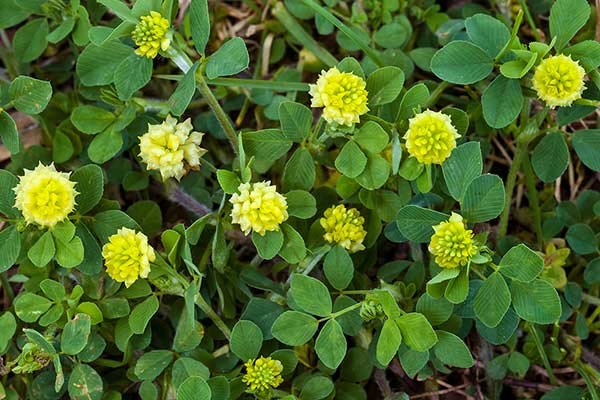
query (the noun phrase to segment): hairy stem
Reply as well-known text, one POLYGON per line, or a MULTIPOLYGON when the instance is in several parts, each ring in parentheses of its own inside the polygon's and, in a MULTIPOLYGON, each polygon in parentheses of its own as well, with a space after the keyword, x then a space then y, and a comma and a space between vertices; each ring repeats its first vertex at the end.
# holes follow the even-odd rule
POLYGON ((539 202, 539 197, 536 185, 536 178, 533 171, 529 155, 526 151, 522 159, 523 169, 525 176, 529 202, 533 220, 533 227, 536 234, 538 249, 543 250, 543 237, 541 213, 539 202))
POLYGON ((218 328, 225 336, 228 341, 231 337, 231 331, 225 323, 220 317, 211 307, 204 299, 199 292, 195 297, 195 303, 213 322, 218 328))
POLYGON ((512 162, 506 182, 505 191, 505 204, 504 209, 501 215, 499 226, 498 237, 501 238, 505 236, 507 232, 508 222, 512 200, 512 196, 516 182, 516 178, 522 161, 528 148, 528 142, 518 142, 514 157, 512 162))

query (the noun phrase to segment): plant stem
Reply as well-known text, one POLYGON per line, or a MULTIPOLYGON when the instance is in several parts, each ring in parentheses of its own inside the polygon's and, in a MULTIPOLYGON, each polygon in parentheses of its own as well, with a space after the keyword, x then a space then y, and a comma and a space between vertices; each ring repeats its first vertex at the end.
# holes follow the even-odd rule
POLYGON ((528 142, 519 142, 518 140, 515 153, 509 172, 506 183, 505 192, 505 205, 500 220, 498 234, 499 239, 505 236, 507 232, 508 222, 512 200, 512 196, 516 182, 517 174, 524 156, 528 148, 528 142))
POLYGON ((441 95, 445 89, 449 86, 449 83, 445 81, 441 81, 437 86, 431 94, 424 107, 425 108, 431 107, 437 100, 441 95))
POLYGON ((7 278, 6 273, 0 273, 0 285, 4 290, 4 292, 10 304, 12 304, 14 299, 14 292, 7 278))
POLYGON ((520 0, 522 10, 523 10, 527 21, 530 26, 532 30, 533 35, 536 41, 540 42, 541 40, 540 35, 538 31, 534 20, 528 7, 526 3, 526 0, 520 0))
POLYGON ((231 331, 225 323, 220 317, 211 307, 204 299, 199 292, 195 297, 195 304, 200 307, 200 308, 213 322, 225 336, 228 341, 231 337, 231 331))
POLYGON ((575 370, 582 376, 585 381, 590 393, 592 400, 600 400, 600 396, 596 389, 596 383, 591 375, 589 370, 591 367, 581 362, 581 360, 577 360, 574 366, 575 370))
POLYGON ((597 305, 595 306, 600 306, 600 298, 584 293, 582 293, 582 300, 590 304, 597 305))
POLYGON ((556 385, 557 383, 556 377, 555 377, 550 363, 546 353, 545 352, 542 342, 535 327, 535 325, 530 323, 530 331, 531 333, 539 353, 552 385, 556 385))
POLYGON ((543 250, 543 236, 541 216, 541 211, 539 203, 539 197, 536 186, 536 180, 528 152, 524 152, 523 160, 522 160, 528 194, 529 203, 533 219, 533 227, 536 234, 538 249, 543 250))
POLYGON ((342 315, 361 307, 362 306, 362 302, 358 302, 358 303, 331 314, 327 317, 318 320, 319 323, 330 319, 334 319, 342 315))

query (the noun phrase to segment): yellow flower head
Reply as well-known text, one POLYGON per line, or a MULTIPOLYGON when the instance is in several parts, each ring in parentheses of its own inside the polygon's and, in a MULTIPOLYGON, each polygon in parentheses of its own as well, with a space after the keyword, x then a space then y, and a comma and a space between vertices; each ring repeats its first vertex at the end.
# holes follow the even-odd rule
POLYGON ((142 16, 132 33, 132 37, 135 43, 138 47, 134 52, 140 56, 145 56, 149 58, 155 58, 161 48, 164 52, 169 48, 171 41, 169 31, 170 25, 169 21, 156 11, 151 11, 149 15, 142 16))
POLYGON ((244 365, 246 369, 246 373, 243 377, 242 380, 252 392, 262 393, 269 392, 273 388, 278 387, 283 381, 281 374, 283 370, 283 364, 278 360, 274 360, 270 357, 262 357, 255 360, 253 359, 248 360, 244 365))
POLYGON ((162 124, 154 125, 148 124, 148 132, 140 137, 140 156, 147 165, 148 170, 160 170, 163 180, 173 177, 179 180, 189 169, 198 169, 200 164, 200 157, 208 151, 200 147, 204 133, 192 131, 193 128, 189 118, 182 123, 177 123, 176 119, 168 115, 166 119, 162 124))
POLYGON ((472 230, 466 229, 462 216, 453 212, 448 221, 445 221, 433 227, 435 232, 431 239, 429 246, 429 250, 435 257, 435 261, 440 267, 447 268, 455 268, 466 265, 469 260, 476 252, 476 248, 473 239, 473 234, 472 230))
POLYGON ((312 98, 311 107, 324 107, 323 118, 328 122, 334 122, 341 125, 349 126, 359 122, 359 116, 368 113, 366 84, 363 79, 351 73, 345 72, 340 72, 335 66, 327 71, 322 71, 316 83, 310 85, 310 94, 312 98))
POLYGON ((329 207, 324 213, 324 217, 320 219, 320 225, 325 229, 324 239, 330 243, 335 243, 351 252, 355 252, 366 249, 362 243, 367 233, 363 227, 365 220, 360 214, 358 210, 354 208, 348 209, 343 205, 329 207))
POLYGON ((539 98, 552 108, 559 106, 569 106, 576 100, 582 98, 582 93, 585 88, 584 82, 585 70, 579 65, 578 61, 572 60, 570 56, 560 55, 555 56, 550 56, 543 60, 536 68, 532 81, 533 87, 537 92, 539 98))
POLYGON ((427 110, 418 114, 409 120, 409 128, 404 137, 406 141, 406 147, 409 154, 417 159, 417 161, 423 164, 441 164, 448 158, 452 151, 456 146, 456 138, 460 137, 449 116, 443 113, 427 110))
POLYGON ((231 214, 233 224, 239 224, 241 229, 246 235, 253 231, 263 236, 265 235, 266 231, 278 231, 280 224, 284 222, 288 218, 286 198, 276 191, 276 186, 270 184, 270 180, 256 183, 243 183, 238 188, 239 193, 233 194, 230 200, 233 206, 231 214))
POLYGON ((143 233, 124 227, 109 237, 109 241, 102 247, 102 255, 104 259, 107 272, 112 279, 118 282, 124 282, 127 287, 131 286, 139 277, 146 279, 150 271, 150 262, 155 261, 155 254, 153 249, 148 243, 147 237, 143 233))
POLYGON ((75 204, 75 198, 78 193, 75 189, 75 183, 69 180, 70 173, 57 172, 53 164, 47 166, 40 163, 34 170, 25 170, 25 174, 19 178, 20 180, 19 184, 13 189, 16 194, 15 207, 19 209, 28 224, 34 223, 42 227, 52 228, 58 223, 62 221, 73 211, 75 204))

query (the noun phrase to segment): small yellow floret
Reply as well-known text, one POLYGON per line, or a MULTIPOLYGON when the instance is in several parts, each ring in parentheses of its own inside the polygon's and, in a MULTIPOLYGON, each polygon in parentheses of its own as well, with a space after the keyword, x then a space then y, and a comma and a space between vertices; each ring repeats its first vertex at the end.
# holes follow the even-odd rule
POLYGON ((198 168, 200 164, 200 157, 208 151, 200 147, 204 133, 192 131, 193 127, 189 118, 182 123, 177 123, 176 119, 168 115, 166 119, 162 124, 154 125, 148 124, 148 132, 140 137, 140 156, 147 165, 148 170, 160 170, 163 180, 173 177, 179 180, 189 170, 198 168))
POLYGON ((365 220, 360 214, 358 210, 354 208, 348 209, 343 205, 329 207, 324 213, 324 217, 320 219, 320 225, 325 229, 324 239, 330 243, 335 243, 351 252, 355 252, 366 249, 362 243, 367 233, 363 227, 365 220))
POLYGON ((70 173, 57 172, 53 164, 47 166, 40 163, 34 170, 25 170, 25 174, 19 178, 20 180, 19 184, 13 189, 16 194, 15 207, 19 209, 28 224, 34 223, 42 227, 52 228, 58 223, 64 220, 73 210, 75 206, 75 198, 78 193, 75 189, 75 183, 69 180, 70 173))
POLYGON ((456 138, 460 137, 456 129, 452 124, 450 116, 443 113, 427 110, 418 114, 409 120, 409 128, 404 137, 406 141, 406 147, 409 154, 417 159, 421 164, 442 164, 450 155, 452 151, 456 146, 456 138))
POLYGON ((560 55, 547 57, 536 67, 532 82, 533 87, 537 92, 539 98, 552 108, 559 106, 569 106, 576 100, 580 99, 585 88, 584 81, 585 71, 580 65, 578 61, 572 60, 570 56, 560 55))
POLYGON ((105 261, 106 270, 109 276, 114 280, 118 282, 124 282, 127 287, 131 286, 139 277, 146 279, 150 271, 150 263, 155 260, 155 254, 153 249, 148 243, 147 237, 143 233, 124 227, 109 237, 109 241, 103 246, 102 255, 105 261))
POLYGON ((233 206, 231 214, 233 224, 239 224, 241 229, 246 235, 253 231, 263 236, 265 235, 266 231, 279 231, 279 225, 288 219, 287 206, 287 202, 285 197, 276 191, 276 186, 270 184, 270 180, 256 183, 243 183, 238 188, 238 193, 232 195, 230 201, 233 206))
POLYGON ((323 118, 328 122, 334 122, 340 125, 350 126, 360 121, 359 116, 364 114, 370 110, 367 105, 368 99, 368 94, 365 88, 366 84, 363 79, 351 73, 345 72, 340 72, 335 66, 327 71, 322 71, 316 83, 310 85, 310 94, 312 97, 311 107, 324 107, 323 114, 323 118))
POLYGON ((429 246, 429 250, 435 257, 435 261, 440 267, 447 268, 455 268, 466 265, 469 260, 476 252, 476 248, 473 239, 473 234, 472 230, 466 229, 462 216, 453 212, 448 221, 445 221, 433 227, 435 232, 431 239, 429 246))
POLYGON ((275 360, 270 357, 262 357, 255 360, 253 359, 248 360, 244 365, 246 369, 246 373, 243 377, 242 380, 248 387, 251 391, 259 394, 268 392, 273 388, 278 387, 283 381, 281 374, 283 370, 283 365, 279 360, 275 360))
POLYGON ((170 22, 159 13, 155 11, 151 11, 149 15, 142 16, 132 33, 132 37, 135 43, 138 47, 135 51, 136 54, 150 58, 155 58, 160 48, 165 51, 169 48, 171 41, 169 33, 170 22))

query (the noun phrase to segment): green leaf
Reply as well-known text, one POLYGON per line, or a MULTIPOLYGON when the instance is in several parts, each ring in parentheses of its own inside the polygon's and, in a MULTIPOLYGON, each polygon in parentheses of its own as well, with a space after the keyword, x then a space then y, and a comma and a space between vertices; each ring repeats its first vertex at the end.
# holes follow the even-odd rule
POLYGON ((173 351, 165 350, 153 350, 142 355, 136 362, 134 372, 139 379, 147 381, 153 381, 170 365, 174 357, 173 351))
POLYGON ((69 160, 73 156, 74 152, 74 148, 72 143, 68 136, 63 133, 57 130, 54 134, 52 142, 52 157, 55 163, 63 163, 69 160))
POLYGON ((434 330, 429 322, 423 314, 413 312, 405 314, 396 319, 395 321, 400 329, 404 343, 410 348, 416 351, 422 352, 430 349, 437 343, 438 339, 434 330))
POLYGON ((493 344, 497 345, 507 343, 515 332, 519 324, 520 320, 512 307, 510 307, 499 324, 493 328, 489 328, 478 319, 476 321, 476 328, 478 332, 484 339, 493 344))
POLYGON ((465 217, 468 221, 472 223, 488 221, 499 216, 504 208, 505 195, 503 182, 497 175, 485 174, 476 178, 468 185, 464 195, 461 207, 465 217))
POLYGON ((284 224, 281 226, 284 236, 284 240, 282 248, 279 251, 279 255, 287 262, 291 264, 295 264, 301 261, 306 255, 306 246, 303 238, 290 224, 284 224))
POLYGON ((455 335, 449 332, 438 330, 440 331, 436 331, 439 341, 433 348, 435 356, 446 365, 462 368, 470 368, 474 363, 471 353, 463 341, 455 335))
POLYGON ((511 38, 511 34, 506 25, 497 19, 485 14, 477 14, 470 17, 465 20, 465 25, 467 33, 472 42, 479 46, 486 51, 489 57, 494 58, 498 55, 511 38))
POLYGON ((335 166, 339 172, 350 178, 356 178, 364 171, 367 164, 367 157, 361 150, 357 144, 353 141, 348 141, 344 146, 338 155, 335 161, 335 166))
POLYGON ((327 367, 331 369, 336 369, 340 365, 346 354, 347 348, 347 343, 340 324, 334 319, 329 319, 317 337, 315 344, 315 350, 321 362, 327 367))
POLYGON ((102 108, 90 105, 81 105, 73 109, 70 119, 74 126, 80 131, 87 134, 95 134, 100 132, 107 128, 116 118, 113 113, 102 108))
POLYGON ((400 363, 403 369, 412 380, 418 372, 426 365, 429 360, 429 351, 419 352, 406 347, 402 345, 398 353, 400 363))
POLYGON ((568 147, 562 132, 551 132, 542 138, 535 148, 532 155, 531 162, 536 175, 544 182, 548 183, 556 180, 564 173, 568 166, 570 156, 568 147))
POLYGON ((91 325, 91 319, 89 315, 81 313, 79 313, 71 320, 67 322, 61 335, 61 350, 68 355, 77 355, 86 347, 90 333, 91 325))
POLYGON ((283 233, 279 230, 275 231, 267 231, 263 236, 255 232, 252 233, 252 240, 257 250, 260 257, 266 260, 269 260, 276 256, 282 247, 284 239, 283 233))
POLYGON ((204 54, 206 45, 210 36, 210 18, 208 8, 208 0, 192 0, 189 7, 189 14, 191 35, 196 49, 199 54, 204 54))
POLYGON ((271 330, 274 337, 281 342, 289 346, 299 346, 303 345, 309 341, 318 329, 318 323, 316 319, 308 314, 296 311, 286 311, 278 317, 273 324, 271 330))
POLYGON ((243 361, 256 358, 258 355, 262 346, 263 340, 263 335, 261 329, 254 323, 248 320, 239 320, 232 329, 230 343, 230 347, 232 352, 243 361))
POLYGON ((278 111, 282 130, 289 140, 296 142, 300 142, 306 138, 311 130, 312 122, 312 113, 309 108, 299 103, 288 101, 280 103, 278 111))
POLYGON ((527 283, 533 281, 542 271, 544 267, 544 261, 542 257, 523 244, 519 244, 519 245, 512 247, 502 258, 499 265, 499 270, 502 274, 515 280, 527 283))
POLYGON ((4 169, 0 169, 0 213, 13 218, 18 216, 19 214, 17 210, 14 206, 15 202, 15 193, 13 189, 19 183, 19 179, 14 175, 10 172, 4 169))
POLYGON ((2 313, 0 317, 0 354, 4 354, 16 331, 17 325, 14 315, 11 312, 7 311, 2 313))
POLYGON ((287 210, 289 215, 303 219, 310 218, 316 214, 316 201, 314 197, 308 192, 300 190, 295 190, 287 193, 285 195, 287 202, 288 208, 287 210))
POLYGON ((517 59, 510 61, 506 62, 500 66, 500 71, 502 75, 507 78, 516 79, 520 79, 524 77, 531 69, 536 62, 538 55, 536 52, 524 50, 513 50, 513 53, 517 55, 517 59))
POLYGON ((368 153, 378 153, 384 150, 389 141, 389 137, 385 130, 377 123, 372 121, 367 121, 354 135, 354 140, 362 149, 368 153))
POLYGON ((46 298, 32 293, 27 292, 17 297, 14 304, 16 316, 23 321, 29 323, 33 323, 44 313, 49 309, 52 304, 53 303, 46 298))
POLYGON ((236 193, 241 183, 239 176, 235 173, 231 171, 227 170, 219 169, 216 173, 218 182, 223 190, 226 194, 231 194, 236 193))
POLYGON ((132 332, 138 334, 143 334, 149 322, 153 315, 157 312, 159 307, 159 303, 158 299, 154 296, 150 296, 145 300, 141 303, 135 306, 129 316, 129 326, 132 332))
POLYGON ((3 143, 12 155, 19 153, 20 149, 20 142, 19 135, 16 124, 10 115, 4 111, 0 111, 0 137, 3 143))
POLYGON ((10 85, 8 93, 16 109, 27 114, 38 114, 45 109, 52 96, 52 87, 50 82, 36 79, 26 76, 18 76, 10 85))
POLYGON ((593 71, 600 66, 600 42, 593 40, 585 40, 567 48, 562 51, 563 54, 571 56, 573 60, 579 61, 580 63, 587 72, 593 71))
POLYGON ((58 27, 57 27, 47 36, 47 40, 51 43, 55 44, 63 40, 73 29, 75 25, 75 18, 72 16, 66 16, 63 20, 58 27))
POLYGON ((352 259, 346 250, 339 246, 335 246, 326 255, 323 266, 325 275, 332 286, 339 290, 345 289, 350 283, 354 275, 354 267, 352 259))
POLYGON ((400 68, 392 66, 387 66, 376 70, 368 76, 366 84, 366 89, 368 93, 368 102, 369 106, 373 107, 385 104, 390 103, 396 99, 400 93, 403 87, 405 78, 404 73, 400 68))
POLYGON ((396 123, 399 123, 411 117, 415 114, 415 110, 419 110, 428 102, 430 95, 429 90, 423 82, 418 84, 414 85, 409 89, 407 91, 402 98, 396 118, 396 123))
POLYGON ((170 97, 168 102, 172 113, 176 116, 181 116, 185 111, 194 96, 196 89, 196 72, 199 65, 198 63, 194 63, 179 82, 175 90, 170 97))
POLYGON ((444 291, 444 295, 447 300, 455 304, 459 304, 465 301, 468 296, 469 290, 469 280, 468 276, 469 270, 468 268, 462 267, 458 276, 448 281, 447 285, 444 291))
POLYGON ((145 57, 141 57, 136 54, 131 54, 119 63, 114 73, 114 82, 119 99, 124 100, 129 100, 135 92, 144 87, 150 80, 152 76, 152 72, 153 64, 152 59, 145 57))
POLYGON ((94 162, 98 164, 102 164, 114 157, 121 149, 123 145, 123 138, 122 133, 110 126, 109 128, 96 136, 94 138, 88 148, 88 157, 94 162))
POLYGON ((376 357, 378 362, 382 365, 387 366, 396 354, 402 341, 402 336, 397 324, 392 319, 386 319, 382 328, 377 342, 376 351, 376 357))
POLYGON ((559 52, 564 48, 575 35, 586 23, 590 16, 590 8, 589 3, 585 0, 556 0, 553 5, 550 11, 550 34, 552 38, 556 37, 555 49, 559 52))
POLYGON ((291 284, 291 293, 296 304, 305 311, 318 316, 324 317, 329 315, 332 311, 332 303, 328 288, 323 283, 316 279, 311 277, 295 273, 292 275, 291 284))
POLYGON ((103 395, 103 383, 102 379, 94 369, 88 365, 84 364, 77 364, 69 376, 68 389, 69 394, 72 399, 101 400, 103 395))
POLYGON ((411 241, 418 243, 424 243, 429 241, 434 232, 432 227, 448 219, 448 215, 432 210, 413 205, 409 205, 399 209, 396 222, 401 234, 411 241))
POLYGON ((450 317, 454 309, 454 305, 446 299, 442 297, 438 298, 433 297, 427 293, 424 293, 419 299, 416 306, 416 312, 423 314, 432 325, 439 325, 447 321, 450 317))
POLYGON ((479 289, 475 297, 473 305, 475 314, 487 327, 494 328, 499 324, 509 308, 511 301, 511 294, 504 278, 499 272, 495 272, 487 278, 479 289))
POLYGON ((592 254, 598 252, 598 239, 590 226, 586 224, 574 224, 569 227, 566 234, 566 238, 569 245, 575 253, 583 255, 592 254))
POLYGON ((315 163, 308 149, 300 147, 293 154, 284 167, 282 182, 284 191, 295 190, 309 190, 313 187, 316 175, 315 163))
POLYGON ((366 167, 360 175, 356 177, 356 181, 364 188, 370 190, 375 190, 381 188, 386 183, 390 173, 390 163, 384 158, 377 154, 368 154, 366 167))
POLYGON ((21 8, 21 3, 16 0, 7 0, 0 2, 0 29, 4 29, 16 25, 26 19, 30 15, 30 11, 25 8, 21 8))
POLYGON ((449 191, 453 198, 459 201, 463 198, 464 193, 469 185, 473 180, 481 175, 483 167, 483 161, 479 142, 467 142, 455 148, 448 159, 443 163, 442 168, 445 181, 449 191))
POLYGON ((518 116, 523 106, 523 96, 519 80, 515 79, 509 79, 499 74, 485 90, 482 97, 482 105, 484 118, 487 124, 493 128, 504 128, 514 121, 518 116))
POLYGON ((89 86, 96 86, 107 85, 114 82, 115 71, 121 63, 128 57, 133 54, 133 48, 122 43, 117 40, 110 40, 99 45, 95 44, 89 44, 82 52, 77 59, 76 68, 77 75, 80 79, 82 84, 89 86))
POLYGON ((177 390, 177 394, 176 398, 179 400, 211 400, 212 396, 211 388, 208 384, 202 377, 194 376, 190 376, 181 383, 177 390))
POLYGON ((66 295, 66 291, 63 285, 56 281, 49 279, 45 279, 40 283, 40 287, 45 295, 49 298, 57 302, 63 301, 66 295))
POLYGON ((331 378, 323 376, 316 375, 309 378, 304 384, 302 388, 300 395, 300 400, 319 400, 327 398, 334 390, 334 385, 331 378))
POLYGON ((136 23, 138 22, 130 8, 121 0, 98 0, 99 3, 104 5, 109 9, 123 21, 127 21, 132 23, 136 23))
POLYGON ((591 129, 589 130, 580 130, 575 132, 572 136, 572 144, 575 151, 583 163, 589 168, 597 172, 600 172, 600 129, 591 129))
POLYGON ((248 158, 253 156, 265 164, 264 170, 266 171, 274 161, 287 154, 293 143, 285 136, 281 130, 277 129, 268 129, 259 131, 242 133, 243 143, 248 158))
POLYGON ((102 169, 98 166, 93 164, 89 164, 75 170, 71 176, 71 180, 77 183, 75 188, 79 193, 76 198, 76 208, 80 214, 84 214, 88 212, 96 206, 102 197, 104 190, 104 175, 102 169))
POLYGON ((510 355, 508 362, 508 366, 509 370, 515 373, 520 377, 524 377, 528 370, 530 365, 529 359, 523 354, 517 351, 513 351, 510 355))
POLYGON ((28 251, 28 257, 32 262, 36 266, 41 268, 47 265, 51 261, 54 256, 56 250, 55 248, 54 241, 50 232, 51 231, 46 231, 36 242, 28 251))
POLYGON ((435 54, 431 61, 431 67, 434 74, 440 78, 451 83, 463 85, 475 83, 487 77, 493 71, 493 60, 482 48, 475 44, 466 41, 456 40, 447 44, 435 54))
POLYGON ((514 308, 518 316, 527 321, 539 324, 551 324, 555 322, 560 318, 561 312, 561 303, 558 294, 551 284, 544 280, 538 279, 528 283, 522 283, 517 281, 513 281, 511 288, 513 303, 514 308))
POLYGON ((213 79, 218 77, 234 75, 248 68, 249 60, 249 55, 244 40, 238 37, 235 37, 224 43, 215 53, 213 53, 208 59, 205 72, 208 79, 213 79))
POLYGON ((65 268, 72 268, 77 266, 83 262, 84 256, 84 249, 82 240, 77 235, 67 242, 64 242, 60 240, 56 240, 56 252, 55 257, 58 264, 65 268))
POLYGON ((18 29, 13 38, 13 45, 15 56, 22 62, 30 62, 36 59, 42 55, 48 44, 47 38, 49 30, 48 23, 45 18, 37 18, 30 21, 18 29))
POLYGON ((19 231, 14 226, 10 226, 0 231, 0 273, 6 271, 15 264, 21 250, 21 237, 19 231))

